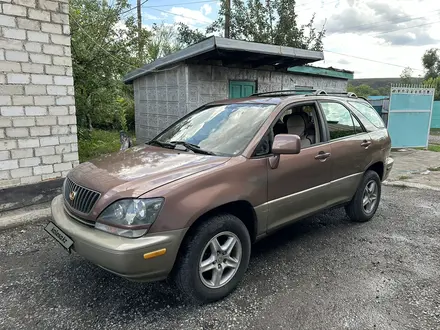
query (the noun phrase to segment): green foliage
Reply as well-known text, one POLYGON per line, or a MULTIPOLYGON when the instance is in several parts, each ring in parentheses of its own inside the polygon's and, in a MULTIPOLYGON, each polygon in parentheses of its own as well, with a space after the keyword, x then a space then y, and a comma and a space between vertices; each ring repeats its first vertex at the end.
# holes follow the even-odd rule
MULTIPOLYGON (((112 8, 105 2, 94 0, 71 0, 70 5, 70 16, 72 40, 72 60, 75 85, 75 97, 78 121, 80 127, 113 129, 119 126, 119 98, 132 99, 132 88, 124 85, 121 78, 124 74, 132 69, 138 64, 137 59, 130 55, 133 49, 132 41, 129 37, 130 30, 118 28, 121 11, 128 7, 128 2, 124 0, 116 1, 112 8)), ((127 113, 131 109, 126 109, 127 113)))
POLYGON ((435 88, 434 100, 440 100, 440 76, 433 78, 429 78, 424 81, 424 85, 429 86, 433 86, 431 87, 435 88))
POLYGON ((352 84, 348 84, 347 91, 355 93, 358 96, 367 98, 369 96, 376 96, 380 95, 387 96, 390 94, 390 88, 386 87, 381 87, 377 89, 373 89, 370 85, 362 84, 358 86, 353 86, 352 84))
MULTIPOLYGON (((231 0, 232 4, 230 12, 230 37, 233 39, 280 45, 305 49, 322 50, 323 46, 322 40, 325 34, 325 30, 316 31, 314 27, 314 14, 311 18, 310 22, 305 25, 298 26, 297 21, 297 16, 295 8, 295 0, 274 0, 270 1, 250 0, 231 0)), ((203 32, 191 30, 188 26, 181 24, 179 28, 179 38, 182 43, 188 45, 201 40, 204 36, 203 32)), ((220 7, 218 19, 211 24, 206 30, 206 35, 210 34, 223 35, 224 31, 226 10, 225 1, 223 0, 220 7)))
POLYGON ((193 30, 186 25, 182 23, 177 24, 177 39, 178 43, 184 46, 188 46, 199 42, 206 38, 205 34, 197 30, 193 30))
POLYGON ((121 79, 126 73, 158 58, 173 52, 181 48, 177 40, 176 30, 172 26, 156 25, 150 30, 143 28, 140 34, 141 42, 138 42, 139 31, 134 17, 124 18, 122 14, 129 7, 128 0, 120 0, 113 2, 111 6, 106 2, 95 0, 71 0, 70 5, 70 21, 72 40, 72 61, 75 86, 75 97, 78 123, 80 127, 104 129, 123 129, 134 130, 134 113, 133 90, 132 85, 125 85, 121 79), (139 44, 142 49, 139 56, 139 44))
POLYGON ((423 84, 427 86, 431 86, 435 88, 435 92, 434 99, 436 100, 440 100, 440 62, 439 49, 433 48, 428 50, 423 54, 422 61, 424 67, 426 71, 425 78, 423 84))
POLYGON ((424 53, 424 54, 422 58, 422 62, 426 72, 425 78, 427 79, 431 78, 435 78, 439 76, 440 74, 440 57, 438 53, 439 49, 433 48, 428 50, 424 53))
POLYGON ((168 26, 162 23, 161 25, 153 24, 152 38, 149 41, 146 47, 146 50, 149 57, 148 60, 153 61, 157 59, 182 49, 183 45, 179 41, 177 32, 175 26, 168 26))
MULTIPOLYGON (((78 133, 79 141, 79 158, 80 162, 84 162, 94 158, 100 155, 106 154, 118 151, 120 148, 120 140, 119 131, 107 131, 96 129, 92 131, 85 129, 80 129, 78 133)), ((133 133, 128 135, 134 140, 135 139, 133 133)))

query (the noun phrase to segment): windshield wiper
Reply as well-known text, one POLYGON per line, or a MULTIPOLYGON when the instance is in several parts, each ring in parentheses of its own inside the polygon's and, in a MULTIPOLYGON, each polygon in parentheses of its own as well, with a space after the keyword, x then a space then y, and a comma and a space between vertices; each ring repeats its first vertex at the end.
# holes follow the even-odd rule
POLYGON ((157 140, 152 140, 147 143, 148 144, 150 145, 155 144, 159 146, 164 148, 173 149, 175 148, 175 144, 170 143, 166 142, 162 142, 157 140))
POLYGON ((182 145, 188 149, 196 153, 204 154, 208 155, 212 155, 216 156, 217 154, 213 152, 202 149, 197 145, 195 144, 189 143, 185 141, 171 141, 170 144, 177 145, 182 145))

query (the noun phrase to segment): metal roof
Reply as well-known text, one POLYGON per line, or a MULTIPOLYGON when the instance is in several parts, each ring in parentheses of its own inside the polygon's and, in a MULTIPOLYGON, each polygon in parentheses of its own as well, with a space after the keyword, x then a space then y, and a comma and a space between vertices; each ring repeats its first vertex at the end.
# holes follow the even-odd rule
POLYGON ((132 83, 135 79, 147 74, 173 65, 188 60, 222 60, 225 67, 229 64, 245 63, 255 67, 266 65, 273 65, 280 68, 286 68, 323 60, 324 56, 323 52, 301 49, 290 47, 273 45, 251 42, 230 39, 213 36, 198 43, 152 62, 127 74, 124 78, 124 83, 132 83))
POLYGON ((300 73, 304 74, 320 76, 327 76, 333 78, 348 80, 353 79, 354 73, 353 71, 344 70, 342 69, 338 69, 331 67, 326 68, 309 65, 300 66, 292 67, 288 68, 288 72, 300 73))

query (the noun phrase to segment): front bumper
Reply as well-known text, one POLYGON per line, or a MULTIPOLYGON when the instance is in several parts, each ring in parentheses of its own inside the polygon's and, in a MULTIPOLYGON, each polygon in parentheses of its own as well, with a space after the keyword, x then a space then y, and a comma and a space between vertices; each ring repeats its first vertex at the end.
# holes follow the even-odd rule
POLYGON ((183 229, 146 235, 142 237, 133 239, 121 237, 100 231, 79 222, 68 215, 65 210, 63 196, 59 194, 52 202, 52 214, 53 222, 67 235, 73 240, 73 250, 83 257, 95 264, 113 273, 131 280, 138 281, 151 281, 160 280, 166 278, 173 266, 181 243, 188 228, 183 229), (150 259, 144 260, 144 254, 157 250, 166 248, 166 254, 150 259))
POLYGON ((394 159, 390 157, 387 157, 385 166, 384 171, 383 180, 381 181, 385 181, 388 178, 389 174, 391 171, 394 164, 394 159))

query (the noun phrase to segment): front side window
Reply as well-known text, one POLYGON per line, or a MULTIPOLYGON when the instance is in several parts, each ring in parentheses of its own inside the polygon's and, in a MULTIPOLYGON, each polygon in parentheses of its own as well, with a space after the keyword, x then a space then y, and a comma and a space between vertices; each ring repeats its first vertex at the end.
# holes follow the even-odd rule
POLYGON ((300 136, 301 148, 306 148, 312 146, 321 141, 321 135, 320 128, 317 121, 317 112, 315 104, 305 104, 295 105, 281 113, 281 115, 272 125, 272 129, 264 136, 255 150, 254 155, 255 157, 269 155, 271 152, 271 147, 274 137, 279 134, 294 134, 300 136))
POLYGON ((368 104, 361 102, 349 101, 351 102, 347 102, 362 114, 362 115, 376 127, 379 128, 384 128, 385 126, 383 120, 374 108, 368 104))
POLYGON ((341 104, 333 102, 320 102, 322 108, 328 125, 331 140, 345 137, 357 134, 363 131, 358 121, 354 118, 351 113, 346 107, 341 104))
POLYGON ((220 155, 226 155, 230 156, 240 154, 246 147, 273 110, 276 105, 272 104, 238 103, 236 104, 220 105, 211 107, 197 111, 186 117, 181 119, 175 124, 155 138, 156 141, 163 143, 185 142, 196 146, 204 150, 220 155))

